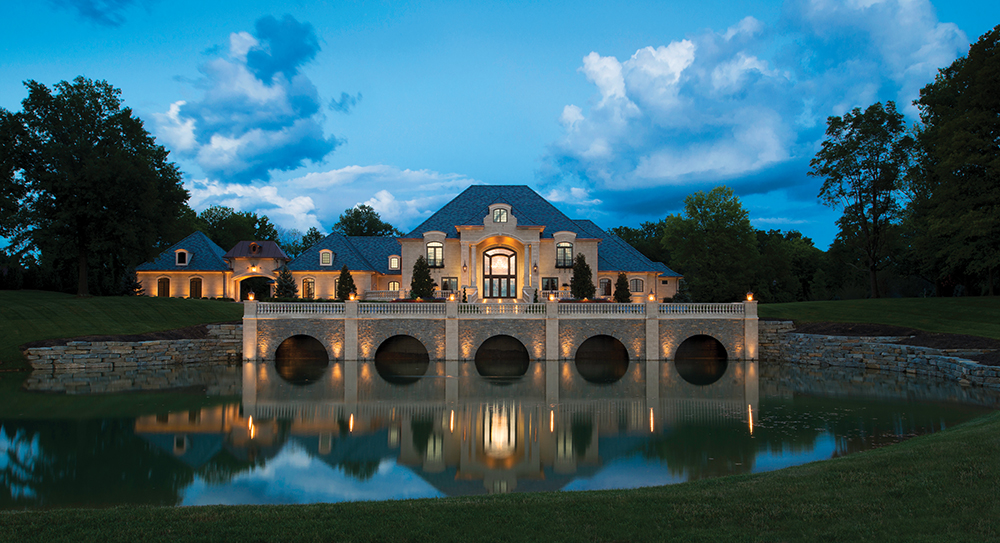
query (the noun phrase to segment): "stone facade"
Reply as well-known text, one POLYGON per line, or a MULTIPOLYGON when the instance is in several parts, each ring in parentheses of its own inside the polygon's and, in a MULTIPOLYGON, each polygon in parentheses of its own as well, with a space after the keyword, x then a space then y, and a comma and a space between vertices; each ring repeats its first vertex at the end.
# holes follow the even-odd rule
POLYGON ((500 335, 505 335, 517 338, 527 349, 531 360, 545 360, 545 319, 513 319, 498 321, 486 320, 472 321, 462 321, 459 326, 459 355, 461 359, 468 360, 474 359, 478 349, 488 338, 500 335))
POLYGON ((983 353, 977 350, 942 350, 925 347, 895 344, 899 337, 859 337, 829 336, 792 333, 793 323, 782 321, 761 321, 759 334, 761 359, 767 361, 776 361, 785 364, 813 366, 832 366, 902 373, 914 376, 953 381, 963 385, 973 385, 1000 389, 1000 367, 982 365, 961 357, 983 353))
POLYGON ((261 319, 256 322, 257 330, 256 339, 257 351, 263 359, 274 359, 275 352, 280 344, 285 340, 294 335, 308 335, 318 340, 326 347, 331 360, 342 359, 344 355, 344 321, 340 319, 261 319))
POLYGON ((431 360, 443 360, 445 356, 445 319, 359 319, 357 322, 358 360, 373 360, 378 347, 386 340, 396 335, 407 335, 415 338, 423 344, 431 360))
POLYGON ((239 362, 242 357, 242 326, 231 324, 209 325, 208 339, 159 340, 138 342, 71 342, 63 346, 29 348, 25 352, 25 357, 35 370, 88 370, 107 371, 128 368, 224 361, 239 362))
POLYGON ((681 320, 660 321, 660 358, 669 360, 673 359, 677 349, 684 340, 697 335, 706 335, 717 339, 725 348, 729 359, 757 358, 746 356, 744 320, 705 319, 685 319, 681 320))

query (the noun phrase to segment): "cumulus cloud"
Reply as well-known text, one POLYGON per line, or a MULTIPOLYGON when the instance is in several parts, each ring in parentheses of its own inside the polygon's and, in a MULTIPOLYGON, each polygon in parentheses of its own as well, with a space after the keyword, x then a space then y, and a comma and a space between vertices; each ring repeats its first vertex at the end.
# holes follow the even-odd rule
POLYGON ((249 184, 206 179, 193 180, 186 187, 191 193, 190 205, 197 211, 213 205, 222 205, 242 211, 251 211, 268 216, 274 223, 283 228, 304 231, 313 226, 326 231, 345 210, 360 204, 371 205, 383 219, 404 231, 414 227, 469 185, 481 183, 477 180, 457 174, 447 174, 426 170, 409 170, 386 165, 354 166, 331 170, 314 172, 286 179, 273 180, 266 184, 258 182, 249 184))
POLYGON ((138 0, 48 0, 54 7, 74 11, 83 18, 97 24, 105 26, 121 26, 125 21, 125 12, 134 5, 139 4, 148 6, 153 2, 149 0, 142 1, 138 0))
MULTIPOLYGON (((946 66, 966 50, 968 39, 954 24, 938 22, 929 0, 786 0, 780 21, 770 25, 749 16, 722 31, 708 30, 666 43, 641 47, 625 61, 593 51, 583 57, 579 72, 595 87, 594 99, 586 106, 567 104, 558 117, 564 133, 546 149, 539 175, 542 185, 553 194, 569 193, 571 188, 585 189, 604 202, 606 210, 620 214, 661 216, 679 209, 686 194, 726 183, 745 196, 785 189, 791 197, 814 200, 819 187, 805 175, 824 131, 826 118, 878 101, 893 100, 915 119, 911 103, 922 86, 933 80, 938 68, 946 66)), ((764 217, 760 224, 775 224, 780 217, 764 217)), ((800 217, 785 218, 790 221, 808 220, 800 217)))
POLYGON ((325 135, 322 127, 323 117, 319 93, 308 77, 301 73, 301 68, 315 57, 321 48, 312 26, 287 15, 280 20, 270 16, 257 19, 254 32, 234 32, 229 37, 228 47, 199 68, 203 77, 194 83, 204 91, 200 101, 175 101, 167 112, 156 116, 158 136, 181 156, 192 158, 209 178, 241 183, 269 179, 274 172, 292 170, 307 164, 320 162, 341 143, 337 138, 325 135))
POLYGON ((351 95, 345 92, 342 92, 340 98, 331 100, 330 107, 333 111, 348 114, 362 99, 362 95, 360 92, 355 95, 351 95))

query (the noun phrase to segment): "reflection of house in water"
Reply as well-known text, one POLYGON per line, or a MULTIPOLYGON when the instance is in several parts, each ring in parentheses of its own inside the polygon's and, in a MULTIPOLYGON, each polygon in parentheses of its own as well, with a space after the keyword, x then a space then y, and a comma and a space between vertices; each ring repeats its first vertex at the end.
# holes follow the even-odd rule
POLYGON ((372 363, 332 364, 321 378, 303 387, 284 380, 273 364, 247 365, 255 370, 244 374, 243 406, 228 405, 195 412, 138 418, 135 432, 196 469, 224 451, 242 462, 264 462, 292 442, 309 455, 362 481, 372 476, 386 459, 408 468, 446 495, 559 490, 577 478, 594 476, 608 461, 648 451, 650 442, 670 434, 673 427, 693 423, 749 427, 748 414, 757 407, 755 361, 732 363, 725 375, 711 386, 693 386, 680 379, 671 364, 660 364, 655 379, 646 380, 643 364, 632 364, 620 381, 595 387, 584 382, 569 362, 534 362, 520 379, 486 379, 479 377, 473 363, 434 363, 426 376, 409 384, 393 384, 381 378, 372 363))

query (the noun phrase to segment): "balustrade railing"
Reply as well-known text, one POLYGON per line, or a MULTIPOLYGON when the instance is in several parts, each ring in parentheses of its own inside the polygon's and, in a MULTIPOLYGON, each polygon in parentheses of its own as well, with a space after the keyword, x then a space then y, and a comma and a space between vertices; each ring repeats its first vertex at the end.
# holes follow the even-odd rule
POLYGON ((743 303, 667 303, 659 305, 659 313, 662 315, 742 315, 745 311, 743 303))
POLYGON ((543 315, 547 312, 545 304, 501 303, 483 303, 479 304, 460 304, 457 312, 461 315, 543 315))
POLYGON ((415 302, 411 303, 360 303, 358 306, 358 316, 411 315, 444 315, 446 312, 446 306, 442 303, 430 303, 415 302))
POLYGON ((342 303, 324 303, 320 302, 310 303, 280 302, 272 302, 270 303, 258 303, 257 315, 274 315, 278 314, 287 315, 343 315, 346 306, 342 303))
POLYGON ((369 290, 364 292, 364 299, 371 301, 390 301, 399 298, 399 290, 369 290))
POLYGON ((549 300, 551 295, 555 300, 568 299, 572 298, 570 291, 566 290, 540 290, 539 293, 539 300, 542 301, 549 300))
POLYGON ((558 313, 561 315, 645 315, 645 304, 613 303, 561 303, 558 307, 558 313))

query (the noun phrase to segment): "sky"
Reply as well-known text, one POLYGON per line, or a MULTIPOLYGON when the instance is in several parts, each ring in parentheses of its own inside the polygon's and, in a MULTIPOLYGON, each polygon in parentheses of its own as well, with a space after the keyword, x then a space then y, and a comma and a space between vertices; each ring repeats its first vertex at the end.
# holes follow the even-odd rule
POLYGON ((1000 1, 901 0, 741 0, 589 2, 404 2, 116 0, 4 1, 5 31, 0 37, 0 107, 18 112, 28 79, 49 85, 80 76, 109 81, 179 166, 196 212, 215 204, 266 215, 283 230, 329 229, 347 207, 370 204, 389 222, 407 232, 471 184, 527 184, 573 218, 588 218, 605 228, 657 220, 682 211, 685 196, 723 184, 735 190, 756 229, 800 230, 824 250, 835 237, 840 210, 825 207, 816 199, 822 181, 806 174, 825 133, 826 117, 892 99, 914 124, 919 118, 911 102, 939 70, 967 52, 969 44, 1000 22, 1000 1))

